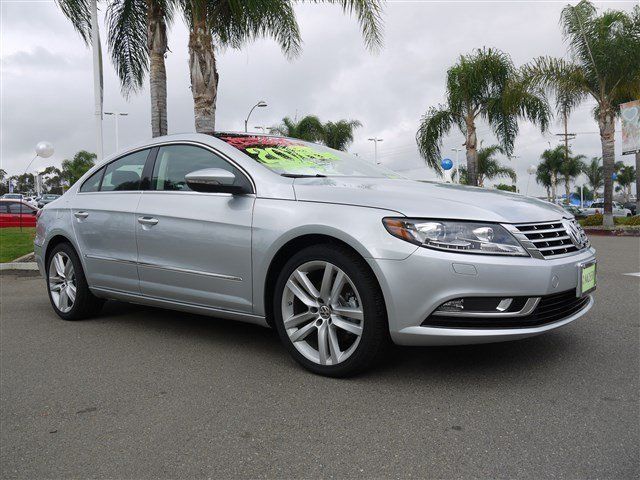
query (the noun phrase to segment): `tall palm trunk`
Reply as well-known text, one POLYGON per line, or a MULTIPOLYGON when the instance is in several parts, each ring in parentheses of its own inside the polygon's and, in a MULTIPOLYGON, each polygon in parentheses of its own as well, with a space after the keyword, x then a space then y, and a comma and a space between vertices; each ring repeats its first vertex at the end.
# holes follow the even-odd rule
POLYGON ((218 81, 219 77, 217 72, 215 54, 212 37, 206 26, 206 19, 193 17, 193 27, 190 33, 189 44, 189 62, 192 94, 194 102, 195 130, 199 133, 213 133, 215 129, 215 115, 218 81))
POLYGON ((155 0, 147 0, 147 41, 150 59, 150 88, 152 136, 156 137, 168 134, 167 117, 167 94, 165 61, 164 57, 168 49, 166 20, 161 7, 155 0))
POLYGON ((568 204, 570 204, 570 183, 571 179, 569 176, 565 176, 564 180, 565 184, 566 202, 568 204))
POLYGON ((555 203, 555 202, 557 198, 557 186, 558 182, 557 173, 552 171, 551 176, 551 191, 552 199, 551 201, 555 203))
POLYGON ((466 141, 465 141, 467 165, 467 180, 469 185, 478 186, 478 161, 477 142, 476 129, 474 120, 470 115, 465 119, 466 127, 466 141))
POLYGON ((603 225, 606 227, 613 227, 612 203, 613 189, 613 181, 612 176, 614 172, 615 154, 614 136, 615 130, 615 118, 612 109, 608 107, 601 106, 598 120, 599 125, 602 149, 604 184, 604 206, 603 225))

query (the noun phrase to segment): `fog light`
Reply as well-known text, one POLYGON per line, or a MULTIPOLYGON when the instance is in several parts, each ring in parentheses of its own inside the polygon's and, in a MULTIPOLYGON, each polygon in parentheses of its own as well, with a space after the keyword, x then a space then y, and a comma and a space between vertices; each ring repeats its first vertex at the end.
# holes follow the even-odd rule
POLYGON ((443 303, 437 310, 438 311, 456 312, 464 310, 464 299, 456 299, 443 303))

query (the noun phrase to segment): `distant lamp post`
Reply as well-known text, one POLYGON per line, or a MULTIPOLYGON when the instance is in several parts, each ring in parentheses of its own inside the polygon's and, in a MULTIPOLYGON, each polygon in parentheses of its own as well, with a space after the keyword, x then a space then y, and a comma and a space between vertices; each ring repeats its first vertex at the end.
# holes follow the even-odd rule
POLYGON ((246 134, 248 131, 248 122, 251 115, 254 109, 258 107, 263 108, 263 107, 267 107, 268 105, 266 102, 261 100, 252 107, 249 112, 245 120, 244 125, 244 130, 246 134))
POLYGON ((463 150, 460 148, 452 148, 451 150, 456 152, 455 164, 456 182, 456 183, 460 183, 459 166, 459 152, 463 150))
POLYGON ((531 176, 537 172, 537 167, 534 165, 530 165, 527 169, 528 177, 527 181, 526 196, 530 195, 529 194, 529 184, 531 176))
MULTIPOLYGON (((26 174, 36 158, 48 158, 52 156, 54 152, 54 147, 50 142, 46 141, 42 141, 37 143, 35 150, 36 155, 32 159, 24 170, 23 175, 26 174)), ((20 229, 22 232, 22 201, 20 204, 20 229)), ((34 188, 35 186, 35 176, 34 179, 34 188)))
POLYGON ((254 129, 259 130, 261 130, 264 135, 266 132, 266 128, 263 126, 254 126, 254 129))
POLYGON ((118 151, 119 149, 119 138, 118 117, 121 116, 128 116, 128 113, 124 112, 121 112, 115 111, 113 112, 104 112, 104 115, 114 116, 115 120, 115 137, 116 149, 114 150, 118 151))
POLYGON ((378 142, 382 142, 383 140, 382 138, 374 137, 370 138, 368 138, 368 141, 373 141, 374 143, 374 162, 377 166, 379 163, 377 160, 377 146, 378 142))

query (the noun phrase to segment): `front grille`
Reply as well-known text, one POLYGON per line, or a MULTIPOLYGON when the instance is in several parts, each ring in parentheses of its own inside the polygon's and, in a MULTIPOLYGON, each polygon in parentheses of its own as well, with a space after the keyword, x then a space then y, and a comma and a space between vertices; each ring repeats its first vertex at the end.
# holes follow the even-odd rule
POLYGON ((515 228, 514 233, 520 242, 532 256, 539 258, 547 258, 576 252, 589 246, 589 242, 583 229, 575 220, 562 220, 554 222, 536 223, 514 225, 515 228))
MULTIPOLYGON (((498 315, 494 317, 460 317, 431 315, 423 322, 421 326, 447 328, 472 328, 477 329, 518 328, 537 327, 556 322, 569 317, 583 309, 589 303, 589 296, 581 297, 576 297, 576 290, 572 289, 561 293, 543 296, 538 304, 531 314, 525 316, 505 318, 498 315)), ((514 301, 519 298, 515 296, 514 301)))

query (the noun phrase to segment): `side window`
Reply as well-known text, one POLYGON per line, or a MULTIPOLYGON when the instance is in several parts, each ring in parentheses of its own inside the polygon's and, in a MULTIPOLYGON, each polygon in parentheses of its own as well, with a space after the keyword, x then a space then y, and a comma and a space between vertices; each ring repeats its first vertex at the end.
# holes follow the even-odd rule
POLYGON ((13 202, 9 204, 9 210, 11 214, 29 214, 33 213, 34 209, 26 204, 22 204, 17 202, 13 202))
POLYGON ((123 157, 107 165, 100 189, 100 191, 130 191, 139 190, 143 170, 149 151, 150 150, 143 150, 123 157))
POLYGON ((190 191, 185 179, 187 174, 197 170, 208 168, 220 168, 231 172, 236 176, 234 185, 250 187, 248 179, 235 167, 222 158, 207 150, 196 146, 184 145, 173 145, 160 148, 155 161, 151 182, 151 189, 169 191, 190 191))
POLYGON ((0 214, 5 214, 9 213, 8 202, 0 202, 0 214))
POLYGON ((80 192, 95 192, 99 190, 100 184, 105 168, 103 167, 96 172, 87 179, 80 188, 80 192))

